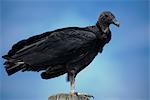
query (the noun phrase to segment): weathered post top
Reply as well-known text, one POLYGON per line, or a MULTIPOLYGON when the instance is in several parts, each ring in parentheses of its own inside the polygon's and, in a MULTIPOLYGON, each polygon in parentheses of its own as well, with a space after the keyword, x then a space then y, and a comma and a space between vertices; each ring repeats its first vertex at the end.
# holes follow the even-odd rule
POLYGON ((90 100, 91 96, 92 98, 93 96, 82 94, 72 96, 72 95, 65 93, 61 93, 59 94, 53 95, 48 98, 48 100, 90 100))

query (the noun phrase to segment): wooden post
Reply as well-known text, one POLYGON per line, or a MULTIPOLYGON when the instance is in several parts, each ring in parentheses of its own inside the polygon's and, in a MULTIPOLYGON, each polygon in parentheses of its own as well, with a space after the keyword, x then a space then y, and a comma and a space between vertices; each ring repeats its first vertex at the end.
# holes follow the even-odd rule
POLYGON ((91 96, 92 98, 93 96, 81 94, 72 96, 72 95, 65 93, 61 93, 59 94, 53 95, 48 98, 48 100, 90 100, 91 96))

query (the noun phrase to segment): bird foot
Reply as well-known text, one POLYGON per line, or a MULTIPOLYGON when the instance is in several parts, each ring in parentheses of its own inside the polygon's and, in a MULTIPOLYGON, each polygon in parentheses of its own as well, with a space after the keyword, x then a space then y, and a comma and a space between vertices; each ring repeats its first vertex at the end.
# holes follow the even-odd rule
POLYGON ((73 94, 77 96, 82 95, 89 98, 93 98, 94 100, 94 96, 90 95, 91 94, 83 93, 76 92, 73 94))
POLYGON ((76 94, 72 92, 70 92, 71 97, 72 96, 75 96, 76 94))

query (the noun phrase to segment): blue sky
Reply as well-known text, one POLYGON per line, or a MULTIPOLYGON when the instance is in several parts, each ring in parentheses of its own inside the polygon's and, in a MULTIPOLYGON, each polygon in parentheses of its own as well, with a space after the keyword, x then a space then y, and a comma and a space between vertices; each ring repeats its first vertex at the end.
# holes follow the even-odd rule
MULTIPOLYGON (((81 92, 85 92, 91 94, 95 97, 95 100, 148 100, 148 58, 148 24, 148 1, 144 0, 130 1, 129 0, 125 1, 115 1, 110 0, 104 1, 93 0, 83 1, 73 1, 69 0, 57 1, 52 0, 50 1, 45 0, 45 1, 39 0, 37 1, 33 0, 29 1, 21 0, 22 1, 16 0, 1 0, 1 30, 0 35, 1 51, 1 55, 6 54, 13 44, 20 40, 25 39, 31 36, 56 29, 70 26, 74 26, 83 27, 95 24, 101 12, 108 10, 112 12, 120 22, 120 27, 118 28, 112 25, 110 26, 112 33, 112 39, 109 44, 106 45, 102 54, 97 55, 93 62, 85 69, 79 73, 76 79, 76 91, 81 92)), ((42 80, 40 77, 40 73, 28 72, 19 72, 11 76, 7 76, 7 75, 2 64, 5 60, 0 59, 1 68, 0 66, 1 75, 0 80, 1 84, 0 91, 1 96, 1 100, 47 100, 48 96, 58 93, 63 92, 69 92, 69 83, 66 82, 66 75, 56 78, 49 80, 42 80)))

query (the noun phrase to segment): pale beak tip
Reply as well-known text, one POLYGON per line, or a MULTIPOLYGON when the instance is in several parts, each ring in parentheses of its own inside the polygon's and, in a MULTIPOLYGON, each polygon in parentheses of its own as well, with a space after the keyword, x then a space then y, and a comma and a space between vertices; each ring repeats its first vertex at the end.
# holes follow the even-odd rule
POLYGON ((115 19, 113 20, 113 24, 117 26, 118 27, 120 27, 120 23, 115 19))
POLYGON ((115 24, 117 27, 120 27, 120 23, 119 22, 115 24))

